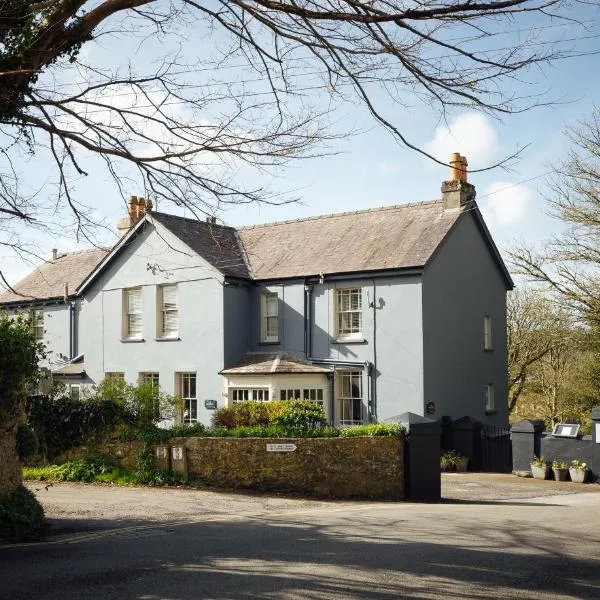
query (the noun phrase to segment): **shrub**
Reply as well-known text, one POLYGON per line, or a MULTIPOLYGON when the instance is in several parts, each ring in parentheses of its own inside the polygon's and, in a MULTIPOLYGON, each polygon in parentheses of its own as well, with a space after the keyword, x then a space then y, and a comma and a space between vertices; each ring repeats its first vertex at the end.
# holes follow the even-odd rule
POLYGON ((33 494, 23 486, 19 486, 10 494, 4 500, 0 501, 0 538, 14 540, 27 539, 33 536, 41 527, 44 523, 44 514, 43 509, 33 494))
POLYGON ((212 426, 216 429, 225 428, 232 429, 230 428, 249 426, 266 426, 274 423, 274 419, 285 410, 285 403, 280 401, 262 402, 249 401, 237 403, 229 407, 224 407, 217 410, 213 413, 212 426))
POLYGON ((203 437, 207 435, 207 430, 205 426, 201 423, 195 423, 193 424, 183 424, 175 426, 170 429, 166 430, 170 437, 203 437))
POLYGON ((300 431, 315 428, 326 425, 327 422, 321 406, 309 400, 290 400, 281 403, 284 409, 272 419, 272 424, 278 426, 284 427, 294 431, 300 431))
POLYGON ((27 424, 22 424, 18 426, 16 439, 17 445, 17 450, 20 460, 22 461, 36 454, 39 448, 37 439, 32 429, 27 424))
POLYGON ((401 424, 397 423, 375 423, 371 424, 355 426, 342 429, 340 432, 340 437, 375 437, 379 436, 400 437, 404 434, 404 430, 401 424))
POLYGON ((455 450, 450 450, 442 453, 440 457, 440 466, 442 471, 449 471, 454 470, 459 462, 465 460, 466 457, 461 454, 455 450))

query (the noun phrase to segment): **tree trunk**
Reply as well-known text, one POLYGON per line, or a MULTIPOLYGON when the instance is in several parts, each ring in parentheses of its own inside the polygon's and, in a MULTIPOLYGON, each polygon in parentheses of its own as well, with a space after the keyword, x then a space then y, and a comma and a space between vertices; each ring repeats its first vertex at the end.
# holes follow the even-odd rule
POLYGON ((0 498, 7 496, 9 494, 22 483, 22 473, 20 461, 17 450, 17 431, 22 415, 22 407, 20 402, 13 402, 4 400, 0 402, 0 498))

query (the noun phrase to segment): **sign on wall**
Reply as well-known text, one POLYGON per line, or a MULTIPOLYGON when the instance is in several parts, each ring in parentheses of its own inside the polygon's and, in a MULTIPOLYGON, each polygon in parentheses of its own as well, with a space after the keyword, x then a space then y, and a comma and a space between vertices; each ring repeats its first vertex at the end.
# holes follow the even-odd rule
POLYGON ((552 435, 556 437, 563 437, 576 438, 579 432, 580 426, 579 424, 560 424, 556 424, 553 430, 552 435))
POLYGON ((296 444, 290 443, 267 443, 266 448, 267 452, 294 452, 297 448, 296 444))
POLYGON ((209 410, 213 410, 217 409, 217 401, 213 399, 205 399, 204 402, 205 408, 209 410))

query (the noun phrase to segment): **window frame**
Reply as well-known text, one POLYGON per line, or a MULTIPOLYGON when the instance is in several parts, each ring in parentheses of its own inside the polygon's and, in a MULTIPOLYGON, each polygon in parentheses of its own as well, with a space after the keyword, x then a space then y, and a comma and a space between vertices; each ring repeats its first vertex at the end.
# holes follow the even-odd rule
POLYGON ((363 309, 362 288, 358 286, 356 287, 351 287, 335 288, 335 298, 334 302, 335 312, 334 318, 335 336, 338 340, 354 340, 363 338, 363 309), (350 324, 344 327, 342 323, 342 315, 350 315, 350 324), (358 298, 358 308, 352 309, 352 301, 353 297, 358 298), (358 315, 358 326, 355 328, 352 322, 354 314, 358 315), (348 309, 343 309, 344 298, 348 294, 348 309))
POLYGON ((335 375, 335 420, 337 425, 341 427, 360 425, 364 424, 365 420, 364 399, 363 370, 347 369, 343 370, 336 370, 335 375), (343 394, 344 385, 343 381, 345 377, 350 377, 350 389, 352 389, 353 379, 358 380, 359 395, 352 395, 348 396, 343 394), (358 420, 354 418, 351 419, 343 418, 348 411, 345 410, 345 404, 350 404, 350 412, 352 415, 357 407, 353 405, 358 402, 360 417, 358 420))
POLYGON ((492 351, 493 349, 492 321, 491 315, 485 315, 483 320, 484 346, 484 351, 492 351))
POLYGON ((261 293, 260 306, 260 318, 261 322, 260 329, 260 339, 261 343, 279 343, 279 294, 276 292, 266 292, 261 293), (275 334, 269 333, 269 319, 274 319, 276 324, 275 330, 276 328, 275 334), (275 299, 275 314, 269 314, 269 300, 275 299))
POLYGON ((197 372, 178 372, 175 374, 176 380, 176 386, 177 394, 182 400, 182 407, 180 417, 180 422, 187 424, 197 423, 199 421, 198 416, 198 405, 197 372), (188 381, 189 389, 186 395, 185 384, 186 378, 188 381), (193 387, 194 395, 191 394, 191 381, 193 377, 193 387), (186 418, 186 409, 190 415, 186 418))
POLYGON ((142 286, 126 288, 123 289, 123 309, 122 332, 122 339, 127 340, 143 340, 144 327, 143 310, 143 295, 142 286), (139 310, 134 312, 130 312, 130 297, 134 292, 139 294, 139 310), (139 332, 136 334, 131 334, 131 315, 139 315, 139 332))
POLYGON ((150 384, 153 390, 156 386, 160 389, 160 372, 146 371, 142 371, 138 373, 138 384, 150 384))
POLYGON ((32 309, 30 317, 30 327, 36 341, 43 341, 45 332, 44 325, 45 316, 43 309, 32 309))
POLYGON ((267 402, 272 400, 271 390, 270 386, 257 386, 251 387, 233 386, 229 388, 228 393, 230 405, 237 404, 248 401, 267 402), (235 397, 241 392, 242 395, 246 395, 249 397, 240 399, 235 397), (258 397, 262 395, 262 398, 258 397))
POLYGON ((484 388, 485 410, 486 414, 494 413, 496 411, 495 402, 495 398, 494 383, 487 383, 484 388))
POLYGON ((163 284, 157 286, 157 328, 156 337, 159 339, 177 339, 179 336, 179 301, 178 288, 177 284, 163 284), (174 302, 171 303, 175 308, 165 308, 165 302, 165 289, 174 289, 174 302), (175 315, 176 328, 169 331, 165 330, 167 322, 167 314, 175 315))

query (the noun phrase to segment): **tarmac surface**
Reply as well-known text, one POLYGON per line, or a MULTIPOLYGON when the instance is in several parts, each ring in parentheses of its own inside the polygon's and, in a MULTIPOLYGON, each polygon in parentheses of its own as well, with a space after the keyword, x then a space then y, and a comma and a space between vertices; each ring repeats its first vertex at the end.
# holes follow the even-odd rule
POLYGON ((129 488, 61 483, 46 489, 42 483, 31 483, 53 526, 43 542, 0 546, 0 598, 102 599, 125 598, 148 600, 251 598, 372 598, 376 600, 431 598, 483 599, 488 598, 550 599, 600 598, 600 485, 544 482, 507 475, 477 474, 444 474, 443 479, 443 502, 436 504, 330 501, 180 489, 129 488))

